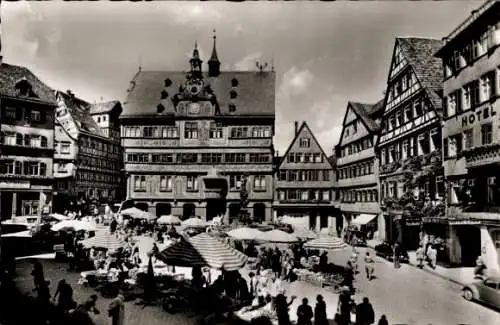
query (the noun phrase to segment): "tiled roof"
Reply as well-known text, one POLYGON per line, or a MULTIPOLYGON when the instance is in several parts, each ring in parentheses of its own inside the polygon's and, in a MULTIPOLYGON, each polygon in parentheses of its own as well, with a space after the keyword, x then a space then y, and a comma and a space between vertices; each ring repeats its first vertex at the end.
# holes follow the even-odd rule
POLYGON ((376 132, 379 128, 379 124, 375 120, 377 119, 378 115, 383 109, 383 99, 375 104, 370 104, 353 102, 349 102, 348 106, 350 106, 366 126, 370 132, 376 132))
POLYGON ((90 114, 103 114, 111 112, 119 103, 119 101, 115 100, 111 101, 92 104, 90 106, 90 114))
POLYGON ((87 102, 83 100, 64 92, 58 91, 57 94, 64 102, 65 106, 74 120, 80 132, 90 133, 98 136, 105 137, 104 133, 102 132, 100 128, 89 113, 90 107, 91 105, 87 102))
POLYGON ((28 97, 31 100, 37 100, 56 105, 56 98, 53 90, 35 76, 28 68, 4 63, 0 63, 0 94, 5 96, 25 98, 18 95, 16 88, 16 83, 25 77, 32 87, 32 96, 28 97))
MULTIPOLYGON (((221 115, 233 115, 237 116, 252 115, 264 115, 275 116, 275 72, 269 71, 240 71, 228 72, 222 71, 220 75, 214 78, 210 77, 205 73, 204 78, 208 81, 216 96, 220 107, 221 115), (236 109, 234 113, 229 113, 230 95, 233 77, 238 81, 238 85, 236 89, 238 95, 235 101, 236 109)), ((169 96, 175 95, 178 91, 180 85, 184 85, 186 78, 186 73, 178 71, 139 71, 132 82, 132 86, 128 94, 127 99, 123 106, 122 116, 145 115, 157 114, 157 106, 161 103, 165 108, 164 113, 174 113, 174 107, 170 100, 161 100, 161 92, 164 90, 168 92, 169 96), (165 79, 170 79, 171 83, 171 87, 165 88, 165 79)))
POLYGON ((439 94, 442 92, 442 82, 443 74, 442 61, 433 55, 445 44, 442 40, 422 38, 397 38, 397 41, 403 54, 408 61, 416 75, 417 79, 426 90, 435 109, 441 110, 442 106, 442 102, 439 94))

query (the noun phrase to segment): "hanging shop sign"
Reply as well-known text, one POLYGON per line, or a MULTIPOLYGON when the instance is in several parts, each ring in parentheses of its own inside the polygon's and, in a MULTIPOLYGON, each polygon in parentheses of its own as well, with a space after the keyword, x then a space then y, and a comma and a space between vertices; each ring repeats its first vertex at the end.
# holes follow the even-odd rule
POLYGON ((491 117, 496 116, 496 112, 493 107, 494 106, 490 106, 472 112, 469 114, 462 117, 462 128, 473 125, 474 124, 482 121, 491 117))

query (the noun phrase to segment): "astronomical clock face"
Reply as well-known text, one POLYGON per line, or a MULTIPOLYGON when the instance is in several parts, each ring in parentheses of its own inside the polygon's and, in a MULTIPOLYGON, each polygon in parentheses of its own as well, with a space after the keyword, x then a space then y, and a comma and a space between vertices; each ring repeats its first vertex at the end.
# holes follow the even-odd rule
POLYGON ((191 114, 195 114, 195 115, 200 113, 200 104, 198 103, 190 103, 188 107, 188 113, 191 114))
POLYGON ((196 96, 200 94, 203 88, 203 81, 201 80, 190 80, 186 86, 187 86, 186 89, 189 93, 192 96, 196 96))

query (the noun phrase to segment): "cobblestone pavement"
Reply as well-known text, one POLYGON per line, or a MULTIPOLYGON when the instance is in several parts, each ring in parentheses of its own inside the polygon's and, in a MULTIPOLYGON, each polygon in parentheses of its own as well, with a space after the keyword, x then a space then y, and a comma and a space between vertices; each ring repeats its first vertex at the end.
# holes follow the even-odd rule
MULTIPOLYGON (((359 290, 356 301, 360 302, 363 297, 368 297, 372 303, 376 312, 377 320, 383 314, 387 315, 390 324, 425 325, 431 324, 436 325, 477 324, 500 325, 500 313, 476 303, 466 301, 460 296, 461 286, 408 265, 404 265, 399 269, 394 269, 393 264, 380 258, 376 258, 375 274, 377 278, 371 281, 367 280, 364 273, 364 263, 362 259, 367 249, 360 248, 360 272, 357 276, 356 286, 359 290)), ((352 252, 351 249, 329 253, 329 261, 344 266, 352 252)))
MULTIPOLYGON (((193 325, 197 323, 195 318, 181 313, 175 314, 170 314, 165 311, 159 306, 149 306, 144 308, 135 304, 131 301, 125 303, 125 325, 161 325, 169 324, 176 325, 193 325)), ((74 290, 74 297, 77 302, 84 302, 90 295, 95 293, 94 289, 82 286, 77 283, 80 274, 76 272, 68 272, 66 264, 49 261, 42 261, 43 266, 46 279, 51 281, 51 295, 55 293, 56 286, 59 281, 64 278, 70 283, 74 290)), ((28 294, 32 294, 33 284, 30 274, 32 270, 32 265, 27 261, 18 262, 17 271, 16 283, 22 292, 28 294)), ((98 309, 102 312, 98 315, 92 316, 96 325, 110 324, 111 320, 107 316, 107 308, 111 299, 106 299, 99 296, 97 304, 98 309)))

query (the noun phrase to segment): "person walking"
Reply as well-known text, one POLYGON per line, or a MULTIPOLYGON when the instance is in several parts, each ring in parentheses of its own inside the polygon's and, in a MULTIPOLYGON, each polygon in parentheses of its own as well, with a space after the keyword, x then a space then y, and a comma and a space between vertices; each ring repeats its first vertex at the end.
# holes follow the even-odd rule
POLYGON ((303 297, 302 301, 302 305, 300 305, 297 309, 297 325, 312 325, 312 321, 313 315, 314 317, 313 311, 310 305, 308 305, 308 299, 303 297))
POLYGON ((108 315, 112 320, 111 324, 114 325, 123 325, 124 323, 124 299, 123 295, 119 294, 117 297, 112 300, 109 306, 108 311, 108 315))
POLYGON ((368 280, 371 281, 373 277, 375 265, 375 262, 373 258, 368 251, 367 253, 366 251, 365 259, 364 257, 366 274, 368 280))
POLYGON ((349 288, 345 287, 339 295, 337 312, 338 311, 339 316, 337 321, 338 325, 349 325, 351 321, 352 300, 351 296, 351 292, 349 288))
POLYGON ((393 257, 394 267, 395 269, 399 269, 400 267, 400 244, 396 242, 393 247, 393 257))
POLYGON ((421 245, 417 250, 416 253, 417 267, 422 268, 423 268, 424 264, 422 263, 424 263, 425 253, 424 249, 421 245))
POLYGON ((363 302, 356 307, 356 325, 370 325, 374 323, 375 321, 375 315, 374 310, 372 306, 367 297, 363 297, 363 302))
POLYGON ((326 307, 326 303, 325 303, 322 295, 318 295, 316 299, 316 304, 314 312, 314 325, 328 325, 329 323, 327 319, 326 307))
POLYGON ((437 251, 434 247, 433 245, 430 245, 427 252, 427 255, 429 259, 429 266, 433 269, 437 268, 436 267, 437 257, 437 251))
POLYGON ((382 315, 378 323, 378 325, 389 325, 388 321, 386 317, 386 315, 382 315))
POLYGON ((64 313, 68 312, 71 309, 76 307, 73 298, 73 291, 72 286, 67 283, 65 279, 62 279, 58 284, 56 291, 53 298, 53 300, 55 303, 57 298, 57 304, 56 304, 60 311, 64 313))
POLYGON ((38 261, 35 261, 33 267, 33 271, 32 269, 31 275, 33 276, 34 290, 32 291, 36 291, 40 288, 45 285, 45 280, 43 268, 42 264, 38 261))

